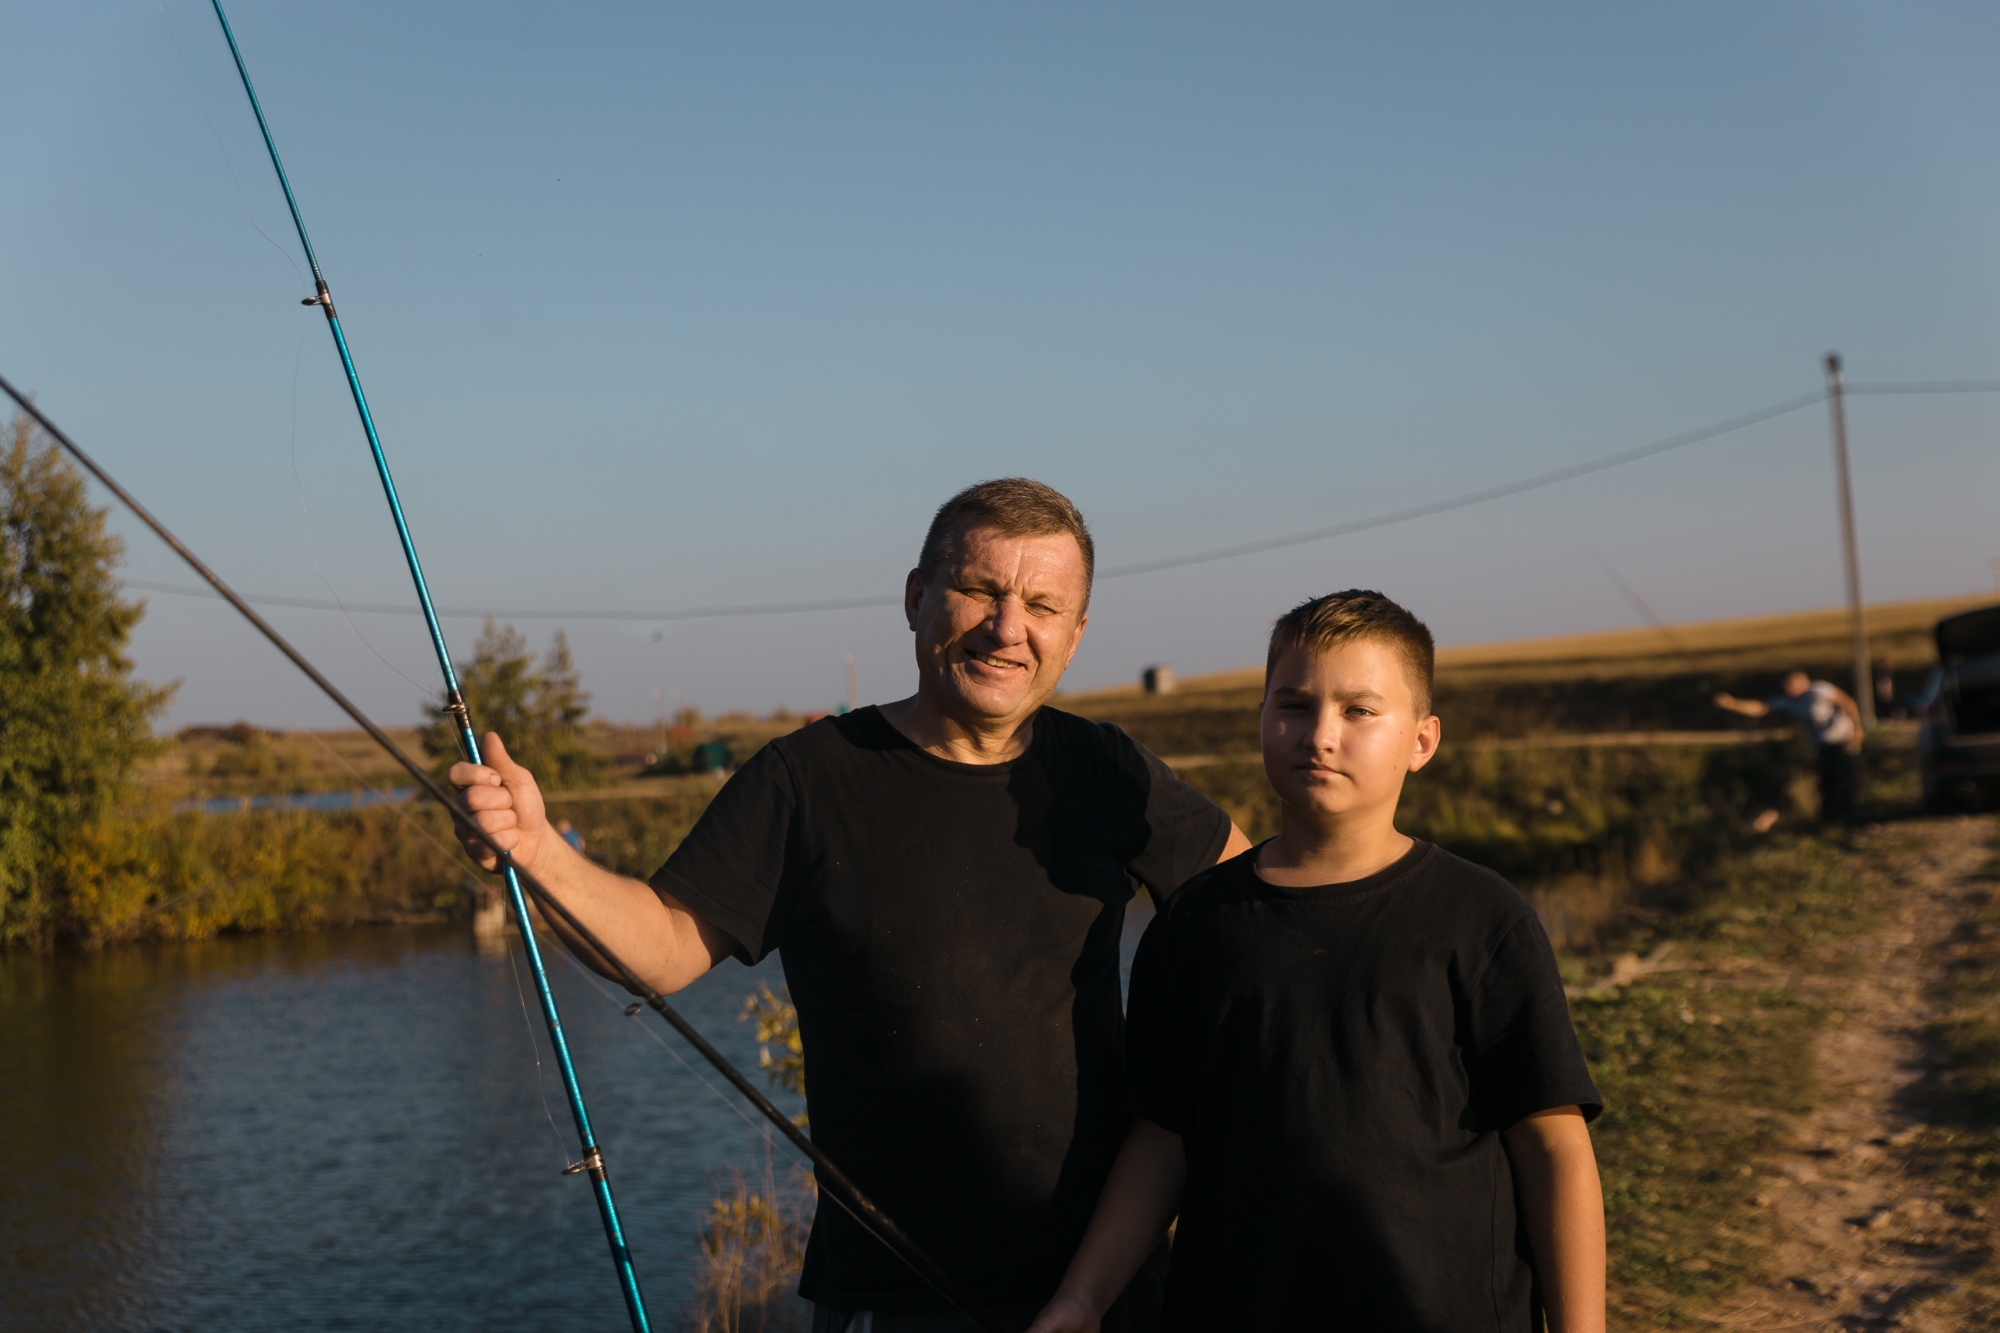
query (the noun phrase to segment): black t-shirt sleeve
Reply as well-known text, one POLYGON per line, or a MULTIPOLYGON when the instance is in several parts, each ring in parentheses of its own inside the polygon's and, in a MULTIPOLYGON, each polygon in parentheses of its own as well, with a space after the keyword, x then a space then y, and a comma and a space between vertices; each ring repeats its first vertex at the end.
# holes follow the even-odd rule
POLYGON ((669 895, 706 923, 729 934, 739 944, 734 956, 753 965, 778 947, 778 926, 798 799, 790 770, 776 743, 764 746, 725 783, 684 840, 649 881, 656 892, 669 895))
POLYGON ((1503 932, 1480 972, 1471 980, 1467 1006, 1471 1086, 1481 1129, 1504 1131, 1535 1112, 1577 1104, 1588 1121, 1602 1110, 1602 1097, 1594 1085, 1573 1027, 1554 953, 1537 917, 1526 913, 1503 932))
POLYGON ((1183 1136, 1193 1120, 1198 1084, 1199 1035, 1187 1021, 1186 1002, 1189 988, 1174 979, 1171 914, 1163 909, 1148 926, 1136 953, 1131 974, 1125 1032, 1125 1110, 1183 1136))
POLYGON ((1231 825, 1229 816, 1195 788, 1180 780, 1164 762, 1114 724, 1102 728, 1114 747, 1114 759, 1122 770, 1144 784, 1146 841, 1127 865, 1130 873, 1147 887, 1156 903, 1164 903, 1168 895, 1199 872, 1215 864, 1227 842, 1231 825))

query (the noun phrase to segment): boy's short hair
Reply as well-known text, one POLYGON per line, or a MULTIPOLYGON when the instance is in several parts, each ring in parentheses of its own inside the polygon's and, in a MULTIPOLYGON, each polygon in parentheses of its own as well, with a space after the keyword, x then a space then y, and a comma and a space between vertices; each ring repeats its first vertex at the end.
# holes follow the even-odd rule
POLYGON ((1303 601, 1277 620, 1271 634, 1267 656, 1265 689, 1268 694, 1271 676, 1283 651, 1294 648, 1320 654, 1363 638, 1379 638, 1392 644, 1405 661, 1416 716, 1420 719, 1430 714, 1434 681, 1434 643, 1430 630, 1414 615, 1376 590, 1350 589, 1303 601))
POLYGON ((992 525, 1011 536, 1070 535, 1081 549, 1086 579, 1085 610, 1094 576, 1094 542, 1079 510, 1067 497, 1043 483, 1020 476, 984 481, 962 490, 939 507, 924 538, 917 569, 926 585, 949 553, 961 519, 972 518, 992 525))

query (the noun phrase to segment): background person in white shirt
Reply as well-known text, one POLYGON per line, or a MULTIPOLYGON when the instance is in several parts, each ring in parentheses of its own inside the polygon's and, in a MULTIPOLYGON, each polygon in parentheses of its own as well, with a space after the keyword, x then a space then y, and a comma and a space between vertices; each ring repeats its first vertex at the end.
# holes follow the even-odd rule
POLYGON ((1820 797, 1820 817, 1823 821, 1843 823, 1851 819, 1858 781, 1858 763, 1862 732, 1859 710, 1853 698, 1829 681, 1811 679, 1804 670, 1794 670, 1785 677, 1782 694, 1767 700, 1743 700, 1723 692, 1715 696, 1716 705, 1746 717, 1761 718, 1775 714, 1798 722, 1813 740, 1817 751, 1816 766, 1820 797))

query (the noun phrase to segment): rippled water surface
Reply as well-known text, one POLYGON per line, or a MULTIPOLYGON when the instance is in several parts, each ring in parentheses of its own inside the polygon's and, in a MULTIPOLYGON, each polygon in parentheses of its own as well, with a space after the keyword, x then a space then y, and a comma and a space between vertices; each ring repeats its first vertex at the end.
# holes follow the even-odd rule
MULTIPOLYGON (((559 1174, 577 1145, 552 1067, 539 1021, 523 1011, 518 940, 483 952, 462 926, 365 929, 140 947, 39 959, 0 956, 0 1325, 9 1330, 618 1329, 627 1325, 586 1179, 559 1174)), ((656 1328, 669 1329, 689 1293, 697 1229, 720 1170, 739 1164, 762 1174, 767 1138, 672 1057, 652 1035, 681 1047, 655 1016, 624 1017, 621 992, 596 989, 551 946, 549 966, 656 1328)), ((676 1002, 732 1058, 754 1069, 757 1049, 741 1003, 760 977, 781 982, 775 958, 753 971, 727 962, 676 1002)))

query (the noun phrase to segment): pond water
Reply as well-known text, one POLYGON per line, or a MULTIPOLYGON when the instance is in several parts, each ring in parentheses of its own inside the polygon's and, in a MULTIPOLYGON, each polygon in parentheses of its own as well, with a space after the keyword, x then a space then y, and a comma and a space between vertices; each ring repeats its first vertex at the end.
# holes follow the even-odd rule
MULTIPOLYGON (((577 1145, 514 938, 502 951, 459 926, 360 928, 0 960, 0 1324, 15 1333, 45 1330, 373 1329, 608 1330, 627 1326, 586 1178, 559 1174, 577 1145)), ((655 1327, 667 1331, 690 1297, 699 1226, 720 1179, 730 1171, 791 1173, 789 1151, 714 1074, 681 1064, 698 1060, 655 1015, 624 1016, 625 994, 577 968, 551 943, 548 965, 655 1327)), ((676 1004, 723 1052, 757 1077, 754 1029, 738 1019, 758 980, 783 981, 775 957, 754 970, 729 961, 676 998, 676 1004)), ((1127 960, 1142 917, 1128 921, 1127 960)))

